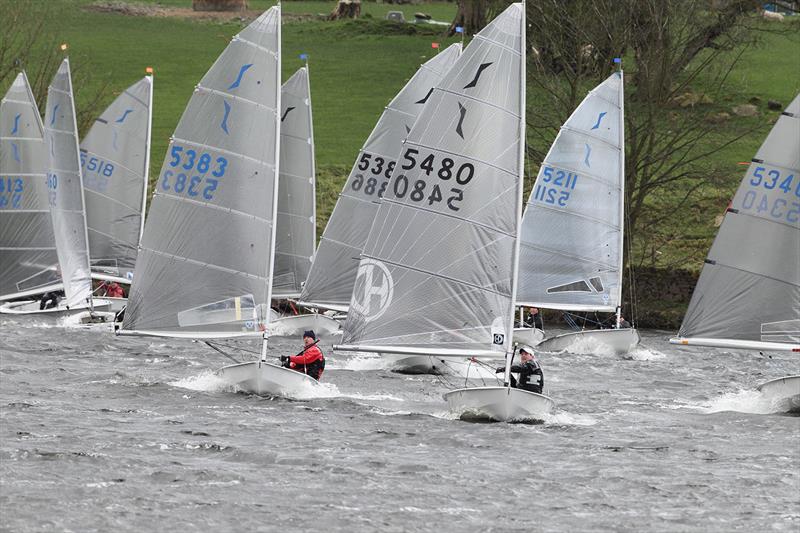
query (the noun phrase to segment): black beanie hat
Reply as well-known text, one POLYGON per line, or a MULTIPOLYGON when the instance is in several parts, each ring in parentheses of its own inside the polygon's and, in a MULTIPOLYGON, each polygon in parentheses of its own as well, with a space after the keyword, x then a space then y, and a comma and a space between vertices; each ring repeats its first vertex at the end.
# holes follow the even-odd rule
POLYGON ((308 330, 303 333, 303 338, 308 337, 314 340, 316 340, 316 338, 315 334, 313 330, 308 330))

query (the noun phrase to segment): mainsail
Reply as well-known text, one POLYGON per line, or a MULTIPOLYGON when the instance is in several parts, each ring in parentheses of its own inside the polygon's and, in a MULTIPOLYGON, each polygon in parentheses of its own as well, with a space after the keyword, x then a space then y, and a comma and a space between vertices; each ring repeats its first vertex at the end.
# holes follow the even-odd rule
POLYGON ((278 181, 280 85, 280 8, 274 6, 235 36, 197 86, 172 137, 159 177, 142 239, 123 329, 146 334, 194 337, 221 337, 254 334, 267 325, 271 288, 278 181))
POLYGON ((800 350, 800 94, 784 111, 753 159, 726 214, 706 260, 679 333, 690 344, 707 344, 716 340, 726 340, 729 347, 759 348, 764 343, 773 343, 768 348, 800 350))
POLYGON ((26 74, 21 71, 0 103, 0 301, 60 288, 61 281, 56 269, 57 257, 45 181, 46 156, 43 139, 44 134, 43 125, 26 74))
POLYGON ((395 166, 398 148, 409 133, 418 116, 431 97, 435 87, 454 64, 461 52, 461 44, 454 44, 423 64, 410 80, 388 105, 358 155, 354 165, 324 231, 300 299, 309 302, 343 308, 349 304, 359 265, 359 259, 376 213, 379 199, 383 197, 395 166))
POLYGON ((519 226, 522 202, 522 167, 524 143, 524 7, 515 2, 479 33, 441 81, 437 84, 397 158, 397 167, 387 187, 362 255, 340 349, 347 350, 454 355, 487 355, 508 350, 511 342, 519 226))
POLYGON ((48 164, 46 180, 51 215, 60 271, 66 298, 63 305, 74 306, 91 301, 91 280, 82 178, 79 156, 79 146, 69 61, 65 57, 49 87, 44 125, 45 133, 45 146, 48 156, 48 164))
POLYGON ((146 76, 120 94, 95 122, 81 144, 80 155, 82 168, 92 271, 125 279, 132 279, 138 246, 142 231, 147 189, 152 108, 152 77, 146 76))
POLYGON ((619 70, 589 93, 563 125, 542 164, 527 205, 522 224, 518 304, 547 308, 582 311, 614 311, 621 302, 624 181, 624 139, 623 76, 619 70))
POLYGON ((308 69, 303 66, 281 88, 280 164, 279 194, 276 227, 276 246, 273 285, 274 297, 286 298, 299 296, 311 266, 316 245, 315 170, 313 128, 308 69))

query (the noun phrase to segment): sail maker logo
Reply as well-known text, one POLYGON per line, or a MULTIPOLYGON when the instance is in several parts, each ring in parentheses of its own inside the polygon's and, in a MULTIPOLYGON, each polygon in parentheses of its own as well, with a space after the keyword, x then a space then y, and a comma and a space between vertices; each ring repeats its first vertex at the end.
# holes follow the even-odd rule
POLYGON ((391 303, 393 295, 394 284, 391 274, 383 262, 372 259, 363 259, 360 263, 354 288, 352 308, 364 317, 365 322, 370 322, 382 316, 391 303))

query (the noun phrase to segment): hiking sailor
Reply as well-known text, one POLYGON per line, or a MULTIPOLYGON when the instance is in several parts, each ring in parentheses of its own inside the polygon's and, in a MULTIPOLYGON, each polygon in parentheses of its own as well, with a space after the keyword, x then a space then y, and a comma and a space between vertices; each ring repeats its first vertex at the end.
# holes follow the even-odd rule
POLYGON ((320 349, 317 345, 318 341, 313 330, 308 330, 303 333, 303 340, 305 348, 299 354, 290 356, 281 356, 280 360, 283 366, 306 374, 319 381, 323 372, 325 365, 325 361, 324 356, 320 349))
MULTIPOLYGON (((534 355, 533 348, 527 345, 523 345, 519 350, 521 364, 511 366, 510 372, 519 374, 518 381, 512 374, 511 379, 511 387, 517 388, 536 393, 541 394, 543 390, 544 381, 543 374, 540 364, 534 355)), ((498 367, 495 372, 500 373, 505 371, 505 367, 498 367)))

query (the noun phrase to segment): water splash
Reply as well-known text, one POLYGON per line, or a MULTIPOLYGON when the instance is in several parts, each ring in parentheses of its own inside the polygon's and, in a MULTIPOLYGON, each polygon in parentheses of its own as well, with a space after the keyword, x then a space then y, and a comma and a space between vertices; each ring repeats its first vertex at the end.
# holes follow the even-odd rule
POLYGON ((588 415, 578 414, 561 411, 556 413, 552 413, 544 415, 544 424, 550 426, 592 426, 597 424, 598 420, 588 415))
POLYGON ((657 350, 642 345, 638 345, 627 354, 622 357, 623 359, 641 361, 649 361, 665 359, 667 355, 657 350))
POLYGON ((709 403, 699 406, 701 411, 708 413, 713 413, 731 411, 753 414, 768 414, 777 412, 781 410, 770 398, 758 391, 750 389, 751 390, 742 390, 726 393, 716 398, 712 399, 709 403))
POLYGON ((206 370, 197 375, 187 377, 168 383, 169 385, 190 390, 205 392, 240 392, 239 388, 233 385, 211 370, 206 370))

